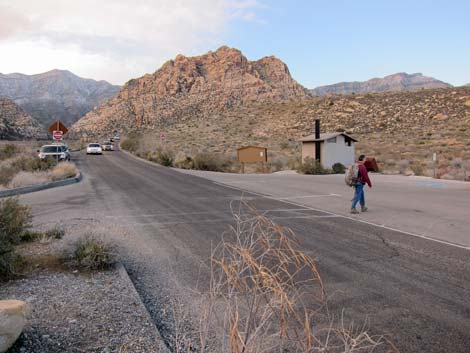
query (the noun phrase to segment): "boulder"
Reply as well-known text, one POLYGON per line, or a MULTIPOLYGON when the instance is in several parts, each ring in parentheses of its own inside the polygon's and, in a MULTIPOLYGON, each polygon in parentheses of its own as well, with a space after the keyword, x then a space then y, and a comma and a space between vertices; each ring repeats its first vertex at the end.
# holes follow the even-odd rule
POLYGON ((24 301, 16 300, 0 300, 0 353, 6 352, 14 343, 20 335, 26 323, 26 317, 29 313, 28 305, 24 301))

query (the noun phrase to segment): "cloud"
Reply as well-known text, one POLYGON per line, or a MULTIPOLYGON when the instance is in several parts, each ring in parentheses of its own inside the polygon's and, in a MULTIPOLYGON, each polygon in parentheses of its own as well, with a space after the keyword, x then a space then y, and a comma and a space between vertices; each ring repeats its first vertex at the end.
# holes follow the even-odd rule
POLYGON ((179 53, 193 55, 222 44, 226 30, 232 20, 252 21, 256 19, 256 11, 259 5, 255 0, 84 0, 77 1, 66 0, 3 0, 4 5, 0 8, 0 51, 9 55, 0 57, 0 72, 22 71, 28 74, 37 67, 52 68, 59 66, 68 69, 80 75, 106 79, 115 83, 122 83, 135 76, 154 71, 165 61, 179 53), (18 61, 18 55, 28 55, 30 58, 22 58, 18 61))

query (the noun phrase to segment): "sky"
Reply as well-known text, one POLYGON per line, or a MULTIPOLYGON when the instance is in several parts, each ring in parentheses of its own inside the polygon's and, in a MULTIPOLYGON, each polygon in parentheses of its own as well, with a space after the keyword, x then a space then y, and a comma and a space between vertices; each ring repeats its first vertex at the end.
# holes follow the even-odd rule
POLYGON ((33 74, 55 69, 66 69, 82 77, 122 84, 130 79, 154 72, 165 62, 180 53, 188 56, 199 55, 224 45, 239 49, 252 61, 265 56, 274 55, 286 63, 294 79, 308 88, 345 81, 361 81, 398 72, 422 73, 456 85, 470 83, 470 0, 302 0, 66 0, 0 0, 0 72, 5 74, 15 72, 33 74))

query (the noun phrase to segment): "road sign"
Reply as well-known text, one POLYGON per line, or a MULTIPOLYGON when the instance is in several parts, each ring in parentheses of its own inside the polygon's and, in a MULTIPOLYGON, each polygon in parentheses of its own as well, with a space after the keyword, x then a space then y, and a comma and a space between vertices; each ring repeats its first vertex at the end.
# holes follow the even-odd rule
POLYGON ((54 130, 53 133, 53 139, 57 141, 59 141, 63 139, 63 133, 64 135, 63 131, 58 130, 54 130))
POLYGON ((57 121, 50 125, 48 129, 49 134, 50 133, 52 133, 55 131, 62 131, 64 135, 68 132, 68 128, 59 120, 57 120, 57 121))
POLYGON ((163 134, 160 134, 160 140, 163 141, 167 138, 166 137, 165 134, 161 133, 163 134))

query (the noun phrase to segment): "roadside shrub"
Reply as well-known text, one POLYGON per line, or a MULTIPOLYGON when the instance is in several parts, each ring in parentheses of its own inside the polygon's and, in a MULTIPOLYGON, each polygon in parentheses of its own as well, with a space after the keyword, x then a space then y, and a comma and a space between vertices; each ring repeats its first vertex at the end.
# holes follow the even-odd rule
POLYGON ((124 139, 121 143, 121 148, 130 152, 135 152, 138 150, 139 146, 139 141, 137 137, 135 136, 129 136, 128 138, 124 139))
POLYGON ((15 273, 17 268, 22 264, 22 260, 20 256, 16 253, 12 244, 2 237, 0 237, 0 280, 5 280, 11 278, 15 273))
POLYGON ((0 279, 9 279, 15 272, 16 268, 20 266, 22 262, 20 256, 15 253, 14 246, 20 242, 23 234, 27 231, 30 226, 31 217, 30 208, 19 204, 18 198, 8 198, 0 201, 0 279))
POLYGON ((65 248, 64 260, 73 266, 87 271, 102 270, 111 267, 115 262, 115 258, 109 246, 105 242, 90 235, 86 235, 77 239, 65 248))
POLYGON ((8 144, 1 148, 0 151, 0 161, 3 160, 11 158, 17 153, 18 149, 14 144, 8 144))
POLYGON ((413 175, 421 176, 425 175, 425 168, 421 163, 417 162, 413 162, 410 166, 411 171, 415 174, 413 175))
POLYGON ((77 173, 77 169, 74 163, 70 162, 62 162, 58 164, 52 169, 52 170, 50 174, 51 179, 55 181, 69 178, 74 177, 77 173))
POLYGON ((229 159, 213 153, 201 152, 196 155, 193 160, 193 168, 198 170, 213 171, 217 171, 221 172, 228 171, 232 165, 232 163, 229 159))
POLYGON ((164 166, 169 167, 173 166, 174 159, 173 155, 170 151, 162 149, 160 149, 155 152, 152 152, 147 155, 147 159, 149 160, 157 163, 164 166))
POLYGON ((194 167, 193 158, 183 153, 178 153, 176 157, 175 156, 174 165, 175 167, 183 169, 193 169, 194 167))
POLYGON ((307 157, 300 166, 298 171, 303 174, 318 175, 328 174, 331 172, 327 169, 323 168, 323 166, 316 160, 309 157, 307 157))
POLYGON ((49 181, 49 177, 47 172, 29 172, 21 171, 13 176, 11 180, 8 185, 9 188, 16 188, 34 185, 45 183, 49 181))
POLYGON ((338 162, 338 163, 333 164, 332 169, 333 173, 338 174, 344 174, 346 169, 346 168, 343 164, 338 162))
POLYGON ((31 209, 27 206, 21 205, 17 197, 13 198, 0 199, 0 241, 6 241, 16 245, 20 242, 22 234, 28 230, 31 226, 31 209))

